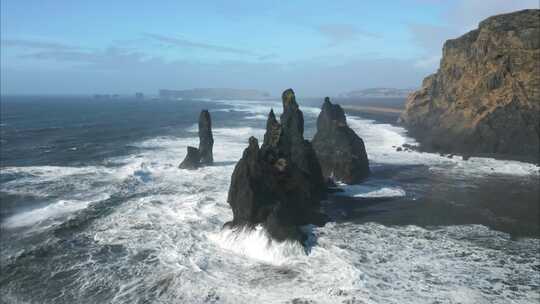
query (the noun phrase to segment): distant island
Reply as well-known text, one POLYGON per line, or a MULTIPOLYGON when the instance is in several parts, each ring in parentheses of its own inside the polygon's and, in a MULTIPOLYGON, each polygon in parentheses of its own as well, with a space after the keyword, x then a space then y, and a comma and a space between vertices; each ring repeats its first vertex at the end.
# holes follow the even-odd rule
POLYGON ((386 88, 365 88, 367 89, 355 90, 338 95, 339 97, 348 98, 356 98, 363 97, 361 98, 370 97, 407 97, 410 93, 414 92, 414 89, 408 88, 409 89, 386 88))
POLYGON ((94 94, 93 97, 95 99, 107 99, 114 98, 118 98, 121 96, 118 94, 94 94))
POLYGON ((253 89, 244 89, 222 88, 194 88, 196 89, 179 90, 175 90, 163 89, 159 90, 159 97, 165 99, 192 98, 226 99, 265 99, 270 97, 270 94, 266 92, 253 89))

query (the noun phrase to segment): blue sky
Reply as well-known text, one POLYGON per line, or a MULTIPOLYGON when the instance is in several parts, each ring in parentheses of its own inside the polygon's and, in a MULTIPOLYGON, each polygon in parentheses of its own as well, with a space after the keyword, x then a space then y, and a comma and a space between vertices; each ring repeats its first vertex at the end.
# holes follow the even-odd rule
POLYGON ((471 30, 485 17, 524 8, 538 8, 538 1, 478 0, 312 1, 73 1, 61 0, 51 1, 1 0, 1 94, 52 94, 131 93, 137 91, 154 93, 160 88, 182 89, 197 87, 225 87, 262 89, 276 95, 285 88, 292 87, 302 96, 333 95, 350 90, 371 87, 418 87, 423 77, 437 69, 443 42, 471 30))

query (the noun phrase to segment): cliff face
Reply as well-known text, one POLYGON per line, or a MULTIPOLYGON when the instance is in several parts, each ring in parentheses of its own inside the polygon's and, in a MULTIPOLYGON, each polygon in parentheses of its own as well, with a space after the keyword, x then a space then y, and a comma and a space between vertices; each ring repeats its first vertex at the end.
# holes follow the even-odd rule
POLYGON ((409 130, 426 148, 450 152, 472 153, 495 153, 537 159, 539 151, 540 71, 540 10, 524 10, 512 13, 490 17, 480 23, 479 28, 458 38, 446 41, 443 48, 443 55, 438 71, 424 79, 421 89, 409 95, 405 110, 399 121, 407 126, 409 130))

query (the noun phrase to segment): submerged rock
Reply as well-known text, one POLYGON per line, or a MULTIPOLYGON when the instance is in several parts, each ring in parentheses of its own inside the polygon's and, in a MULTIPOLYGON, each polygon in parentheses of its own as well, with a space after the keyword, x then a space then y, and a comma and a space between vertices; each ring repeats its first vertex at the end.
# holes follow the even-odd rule
POLYGON ((203 165, 209 165, 213 164, 213 146, 214 142, 213 137, 211 126, 211 118, 208 110, 202 110, 200 114, 198 125, 199 143, 200 160, 203 165))
POLYGON ((199 149, 196 148, 188 145, 187 150, 187 154, 185 158, 179 166, 179 168, 186 169, 197 169, 200 165, 200 154, 199 149))
POLYGON ((305 236, 298 226, 309 224, 324 225, 328 219, 319 211, 320 201, 326 194, 326 188, 320 167, 310 142, 303 138, 303 115, 295 100, 294 92, 290 89, 283 92, 283 111, 280 124, 276 119, 274 112, 270 110, 263 144, 260 148, 257 139, 252 136, 249 140, 249 145, 244 151, 242 157, 236 166, 232 175, 228 196, 228 200, 233 212, 233 220, 225 225, 236 227, 263 224, 271 237, 280 241, 288 239, 303 241, 305 236))
POLYGON ((346 118, 343 110, 339 105, 330 103, 330 98, 326 97, 317 121, 317 132, 313 139, 313 146, 322 168, 323 175, 328 178, 332 178, 348 184, 358 183, 369 176, 370 172, 368 159, 363 140, 347 125, 346 118))

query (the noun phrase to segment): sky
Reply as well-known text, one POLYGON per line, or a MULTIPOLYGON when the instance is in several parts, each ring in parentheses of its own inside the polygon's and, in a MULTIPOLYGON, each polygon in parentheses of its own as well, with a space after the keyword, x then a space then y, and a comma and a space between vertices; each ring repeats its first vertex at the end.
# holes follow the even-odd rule
POLYGON ((257 0, 158 1, 6 0, 0 0, 0 94, 83 94, 106 93, 131 94, 138 91, 155 95, 160 88, 183 89, 207 87, 259 89, 277 96, 282 90, 291 87, 301 96, 332 96, 352 90, 375 87, 418 88, 423 78, 437 70, 444 41, 461 35, 475 28, 480 21, 492 15, 528 8, 538 8, 538 0, 460 0, 324 1, 312 0, 271 1, 257 0))

